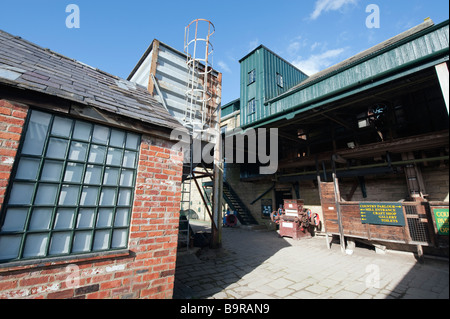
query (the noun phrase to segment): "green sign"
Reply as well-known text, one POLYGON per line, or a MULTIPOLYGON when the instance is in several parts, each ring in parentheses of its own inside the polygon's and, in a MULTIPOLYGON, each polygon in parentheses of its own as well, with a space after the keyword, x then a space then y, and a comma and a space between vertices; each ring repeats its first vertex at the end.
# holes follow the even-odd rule
POLYGON ((447 208, 445 209, 433 209, 434 217, 435 217, 436 225, 438 232, 439 235, 442 235, 449 236, 449 209, 447 208))
POLYGON ((394 226, 405 226, 405 222, 402 205, 401 203, 360 203, 360 208, 361 220, 363 224, 383 225, 394 226))

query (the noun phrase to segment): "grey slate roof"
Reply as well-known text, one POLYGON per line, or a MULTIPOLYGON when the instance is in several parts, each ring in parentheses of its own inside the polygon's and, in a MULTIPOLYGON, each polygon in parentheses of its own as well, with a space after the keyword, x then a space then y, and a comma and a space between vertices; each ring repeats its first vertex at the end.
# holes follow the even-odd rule
POLYGON ((159 101, 150 95, 146 88, 94 68, 75 60, 71 59, 0 30, 0 84, 34 91, 62 98, 82 105, 86 105, 154 125, 171 129, 180 127, 180 123, 173 118, 159 101))

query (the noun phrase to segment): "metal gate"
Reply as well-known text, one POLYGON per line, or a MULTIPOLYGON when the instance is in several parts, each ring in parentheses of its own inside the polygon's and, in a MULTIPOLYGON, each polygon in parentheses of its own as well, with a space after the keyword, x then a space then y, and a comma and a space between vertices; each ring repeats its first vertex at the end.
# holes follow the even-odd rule
POLYGON ((430 214, 427 208, 424 203, 418 202, 404 202, 403 205, 405 216, 407 220, 407 234, 410 244, 415 244, 419 245, 430 246, 434 245, 433 222, 430 214))

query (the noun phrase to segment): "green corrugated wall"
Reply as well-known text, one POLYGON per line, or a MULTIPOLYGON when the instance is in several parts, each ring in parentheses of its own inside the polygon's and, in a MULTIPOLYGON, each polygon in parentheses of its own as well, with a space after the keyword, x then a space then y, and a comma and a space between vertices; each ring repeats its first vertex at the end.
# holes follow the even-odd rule
POLYGON ((285 92, 307 78, 305 74, 289 63, 268 49, 263 46, 260 46, 241 60, 241 91, 240 95, 241 99, 241 126, 246 126, 252 123, 263 119, 270 114, 269 109, 265 104, 266 101, 279 95, 285 92), (256 112, 252 114, 248 114, 248 103, 251 99, 255 99, 256 103, 256 112), (248 73, 253 70, 256 72, 256 81, 250 85, 248 82, 248 73), (277 72, 283 76, 283 89, 277 85, 277 72))

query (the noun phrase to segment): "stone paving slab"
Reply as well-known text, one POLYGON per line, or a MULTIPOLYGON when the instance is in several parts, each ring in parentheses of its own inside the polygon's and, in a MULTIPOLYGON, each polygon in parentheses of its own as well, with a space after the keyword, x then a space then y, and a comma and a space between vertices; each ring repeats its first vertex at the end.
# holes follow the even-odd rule
POLYGON ((388 251, 385 255, 376 254, 374 250, 357 247, 352 255, 344 255, 337 244, 328 249, 324 237, 318 237, 296 241, 289 238, 280 238, 277 232, 254 231, 237 228, 224 228, 223 233, 223 248, 216 251, 205 249, 188 253, 179 253, 175 277, 174 299, 181 299, 339 299, 449 299, 449 261, 426 259, 424 263, 418 263, 413 254, 388 251))

